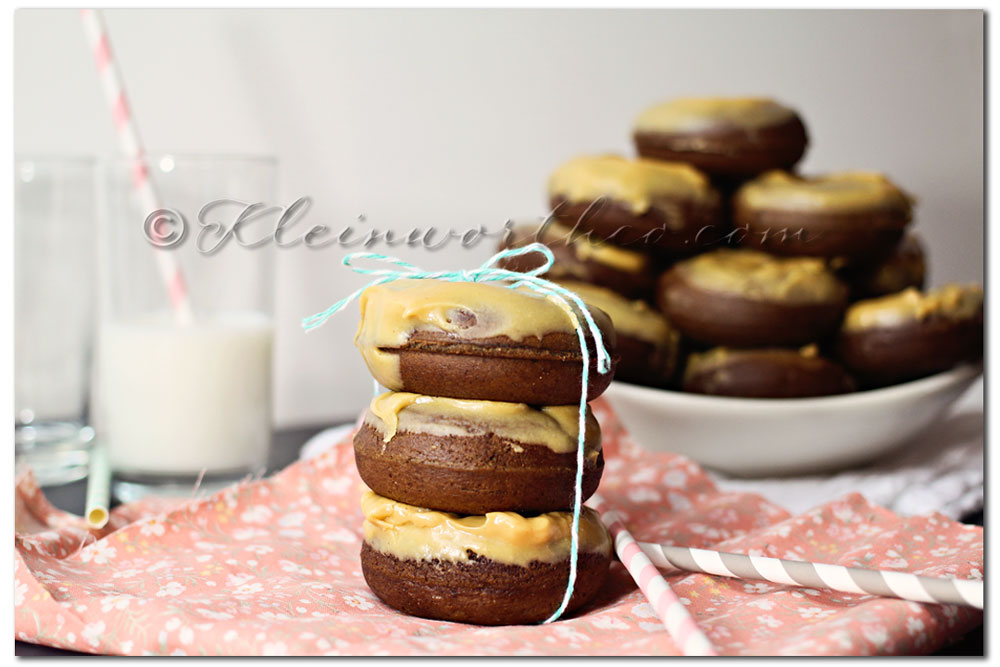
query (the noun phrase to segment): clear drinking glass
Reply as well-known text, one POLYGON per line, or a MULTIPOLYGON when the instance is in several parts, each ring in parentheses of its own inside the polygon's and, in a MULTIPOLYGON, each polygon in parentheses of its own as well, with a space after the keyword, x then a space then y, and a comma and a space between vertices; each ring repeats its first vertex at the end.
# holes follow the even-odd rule
MULTIPOLYGON (((249 203, 276 206, 276 161, 268 157, 169 155, 150 155, 141 165, 129 160, 107 161, 101 165, 101 310, 98 353, 97 431, 107 442, 113 473, 113 494, 125 502, 153 492, 162 495, 191 495, 196 488, 210 491, 265 469, 271 437, 271 395, 273 316, 273 243, 254 248, 243 247, 234 237, 217 248, 226 231, 249 203), (159 270, 165 259, 157 253, 168 253, 166 265, 178 268, 186 285, 189 320, 169 300, 170 277, 159 270), (139 166, 144 168, 158 195, 161 213, 146 210, 133 182, 139 166), (204 231, 211 222, 222 226, 204 231)), ((261 214, 241 232, 240 238, 266 238, 277 216, 261 214)))
POLYGON ((95 244, 95 164, 91 158, 16 156, 15 161, 15 456, 16 466, 29 465, 42 485, 66 483, 86 476, 93 431, 87 424, 96 279, 95 244))

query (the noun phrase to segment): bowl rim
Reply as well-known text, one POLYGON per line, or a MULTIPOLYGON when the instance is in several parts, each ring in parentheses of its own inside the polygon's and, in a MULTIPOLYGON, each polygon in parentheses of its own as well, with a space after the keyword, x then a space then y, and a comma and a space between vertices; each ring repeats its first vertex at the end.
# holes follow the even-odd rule
POLYGON ((886 387, 829 396, 801 398, 752 398, 705 395, 643 386, 617 381, 613 382, 606 392, 614 395, 657 401, 670 401, 674 407, 749 409, 756 411, 780 411, 786 413, 790 410, 810 411, 819 408, 848 408, 870 403, 877 400, 901 400, 939 391, 947 387, 971 380, 983 373, 983 365, 980 361, 964 363, 946 371, 922 378, 886 387))

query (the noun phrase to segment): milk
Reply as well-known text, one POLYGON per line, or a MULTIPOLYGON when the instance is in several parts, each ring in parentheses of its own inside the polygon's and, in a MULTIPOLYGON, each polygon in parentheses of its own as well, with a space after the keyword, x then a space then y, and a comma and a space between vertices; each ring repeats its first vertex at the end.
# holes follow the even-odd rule
POLYGON ((185 328, 174 325, 167 316, 107 324, 101 327, 99 357, 103 428, 107 436, 111 463, 116 474, 176 476, 246 472, 266 464, 271 434, 271 361, 273 330, 270 320, 257 314, 235 314, 198 322, 185 328))

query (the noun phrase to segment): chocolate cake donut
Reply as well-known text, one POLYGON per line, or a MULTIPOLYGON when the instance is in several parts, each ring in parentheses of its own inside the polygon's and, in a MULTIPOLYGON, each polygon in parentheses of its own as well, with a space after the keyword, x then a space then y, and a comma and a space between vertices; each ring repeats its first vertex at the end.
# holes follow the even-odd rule
POLYGON ((925 252, 919 239, 913 234, 907 234, 899 244, 893 248, 888 257, 871 262, 855 263, 848 263, 838 269, 837 274, 850 285, 851 298, 855 300, 879 297, 899 292, 907 288, 923 289, 926 279, 926 261, 925 252))
POLYGON ((761 98, 680 98, 654 106, 643 111, 636 120, 633 137, 639 154, 648 158, 689 163, 713 177, 727 180, 745 178, 773 169, 789 169, 797 163, 805 152, 808 140, 804 125, 795 111, 772 100, 761 98))
POLYGON ((618 353, 620 357, 615 373, 615 379, 633 383, 655 386, 666 386, 673 376, 677 361, 680 335, 663 315, 641 300, 629 300, 608 289, 573 281, 558 281, 561 285, 577 294, 587 305, 601 310, 609 315, 615 328, 618 353))
POLYGON ((558 167, 549 178, 548 191, 553 217, 566 226, 593 233, 595 240, 604 241, 639 252, 656 252, 670 256, 694 254, 701 245, 721 240, 729 230, 723 226, 720 197, 705 175, 689 165, 642 159, 632 160, 613 155, 578 157, 558 167))
POLYGON ((821 339, 837 327, 847 302, 847 289, 833 274, 822 260, 813 258, 781 258, 750 250, 718 249, 677 263, 660 278, 657 303, 673 326, 685 336, 704 344, 736 347, 797 346, 821 339))
MULTIPOLYGON (((455 399, 391 392, 375 397, 354 440, 356 465, 363 481, 376 493, 408 504, 462 514, 480 514, 490 511, 510 511, 530 514, 555 510, 569 510, 573 507, 577 455, 578 405, 533 408, 524 404, 455 399)), ((598 487, 604 466, 599 425, 588 409, 584 454, 582 497, 586 501, 598 487)))
MULTIPOLYGON (((489 512, 484 515, 464 516, 424 509, 387 499, 369 491, 362 498, 364 540, 361 552, 362 572, 371 590, 386 604, 407 614, 434 619, 485 625, 526 624, 544 621, 558 608, 566 590, 569 572, 572 513, 550 512, 529 517, 510 512, 489 512)), ((580 518, 578 567, 574 590, 567 612, 577 610, 597 592, 606 577, 611 559, 611 539, 594 511, 584 507, 580 518)))
POLYGON ((784 255, 830 257, 841 257, 856 261, 885 257, 899 241, 912 217, 912 199, 882 174, 862 171, 845 172, 807 178, 773 170, 742 186, 733 198, 733 216, 738 229, 745 232, 741 244, 784 255))
MULTIPOLYGON (((373 377, 387 389, 436 396, 546 405, 570 405, 580 402, 582 361, 579 339, 570 314, 556 301, 526 289, 512 289, 487 283, 453 282, 409 279, 368 287, 360 297, 361 321, 355 341, 373 377)), ((607 315, 594 309, 591 313, 613 362, 609 373, 598 373, 594 340, 587 334, 591 363, 588 387, 588 401, 598 396, 610 385, 617 357, 613 325, 607 315)))
POLYGON ((926 293, 910 288, 896 294, 857 302, 848 309, 837 343, 838 356, 847 368, 867 386, 881 386, 930 375, 950 368, 961 362, 981 358, 983 350, 983 292, 979 286, 950 284, 926 293))
POLYGON ((723 396, 757 398, 796 398, 821 396, 845 393, 855 390, 853 380, 839 365, 818 355, 817 346, 811 345, 798 350, 776 348, 733 350, 721 347, 689 356, 684 375, 683 389, 688 392, 723 396))
MULTIPOLYGON (((537 242, 545 244, 553 252, 554 264, 544 275, 547 279, 564 280, 576 280, 608 288, 630 298, 647 298, 651 296, 658 276, 661 271, 660 263, 648 254, 620 247, 598 240, 593 233, 572 229, 549 220, 539 225, 524 225, 515 227, 509 235, 501 241, 500 249, 515 248, 537 242)), ((544 260, 537 253, 507 258, 501 261, 500 266, 514 271, 529 271, 542 265, 544 260)))

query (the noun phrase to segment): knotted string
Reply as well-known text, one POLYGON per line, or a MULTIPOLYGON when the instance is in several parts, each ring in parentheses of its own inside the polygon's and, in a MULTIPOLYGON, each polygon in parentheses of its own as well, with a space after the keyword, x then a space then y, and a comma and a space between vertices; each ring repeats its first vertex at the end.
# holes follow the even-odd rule
POLYGON ((323 311, 302 320, 302 326, 307 332, 318 327, 361 295, 367 288, 401 279, 425 279, 455 282, 495 283, 510 289, 525 287, 542 295, 558 304, 569 316, 577 334, 582 360, 582 386, 579 409, 574 496, 571 537, 570 569, 566 589, 559 608, 543 623, 554 622, 565 612, 573 593, 577 576, 579 551, 579 525, 582 508, 582 488, 586 429, 587 401, 590 367, 590 352, 586 343, 585 331, 580 321, 581 314, 594 343, 596 351, 596 366, 599 373, 605 374, 610 371, 610 357, 604 344, 602 333, 582 300, 574 293, 555 283, 539 277, 552 267, 554 259, 551 249, 540 243, 533 243, 522 247, 504 250, 494 255, 477 269, 465 271, 424 271, 406 261, 377 253, 363 252, 350 253, 343 258, 342 263, 359 274, 377 276, 374 280, 323 311), (537 268, 523 272, 508 270, 496 266, 500 260, 538 252, 546 261, 537 268), (371 260, 395 266, 399 268, 367 268, 353 265, 355 260, 371 260))

